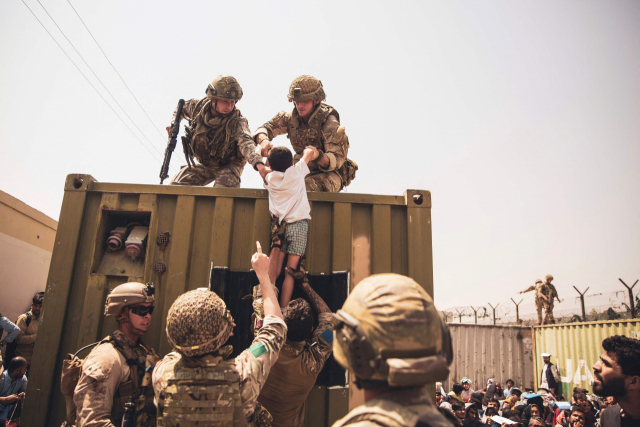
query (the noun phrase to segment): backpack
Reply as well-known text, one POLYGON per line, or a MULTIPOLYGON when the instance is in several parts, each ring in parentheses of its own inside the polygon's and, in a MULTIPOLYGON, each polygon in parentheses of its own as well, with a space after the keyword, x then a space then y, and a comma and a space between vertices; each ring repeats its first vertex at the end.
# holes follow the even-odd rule
POLYGON ((74 425, 76 421, 76 406, 73 400, 74 392, 82 370, 82 364, 84 360, 77 357, 78 354, 87 349, 102 343, 102 341, 101 341, 88 345, 80 349, 73 355, 69 354, 67 359, 63 361, 62 373, 61 374, 61 391, 65 398, 67 416, 70 425, 74 425))
MULTIPOLYGON (((7 344, 7 347, 5 351, 5 361, 7 368, 12 359, 16 357, 16 353, 17 345, 18 345, 15 338, 11 343, 7 344)), ((26 313, 26 325, 28 329, 32 319, 32 316, 30 312, 26 313)), ((19 322, 16 320, 16 324, 19 322)))

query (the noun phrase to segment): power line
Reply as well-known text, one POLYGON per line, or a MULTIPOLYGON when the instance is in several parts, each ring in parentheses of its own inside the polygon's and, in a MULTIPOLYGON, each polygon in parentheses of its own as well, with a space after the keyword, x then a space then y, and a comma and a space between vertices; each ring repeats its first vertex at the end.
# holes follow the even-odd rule
POLYGON ((88 78, 80 69, 77 65, 69 56, 66 52, 48 30, 35 14, 29 7, 24 0, 21 0, 23 3, 52 39, 65 55, 72 63, 80 73, 107 105, 129 130, 132 134, 140 143, 152 156, 156 160, 162 164, 162 161, 158 159, 140 139, 131 128, 107 101, 104 97, 91 82, 88 78))
POLYGON ((129 92, 142 110, 149 121, 154 127, 156 129, 163 140, 167 137, 155 124, 132 91, 129 87, 113 64, 111 62, 106 54, 88 27, 74 7, 69 0, 67 1, 90 35, 104 56, 107 61, 111 66, 129 92))
POLYGON ((89 69, 102 86, 120 108, 128 119, 131 121, 133 125, 142 135, 149 143, 160 156, 164 156, 163 155, 138 126, 116 99, 93 70, 73 44, 62 30, 55 20, 49 13, 39 0, 37 1, 49 17, 53 22, 64 37, 69 43, 81 59, 89 69))

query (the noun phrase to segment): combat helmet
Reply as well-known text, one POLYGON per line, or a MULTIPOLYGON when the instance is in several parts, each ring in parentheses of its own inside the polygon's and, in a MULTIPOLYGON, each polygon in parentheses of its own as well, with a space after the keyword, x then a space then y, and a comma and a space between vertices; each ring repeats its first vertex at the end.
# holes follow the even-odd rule
POLYGON ((544 282, 540 279, 537 279, 535 282, 535 284, 542 283, 544 282))
POLYGON ((361 281, 348 296, 342 308, 334 316, 335 344, 333 350, 335 358, 341 366, 351 371, 356 377, 356 385, 365 389, 384 384, 396 387, 416 386, 447 379, 453 355, 449 328, 434 306, 432 298, 411 278, 395 274, 381 274, 371 276, 361 281))
POLYGON ((293 80, 290 86, 288 97, 289 102, 298 101, 306 101, 310 100, 319 101, 324 101, 326 97, 323 87, 322 82, 314 77, 309 75, 302 75, 293 80))
POLYGON ((124 307, 139 304, 154 302, 155 286, 151 283, 144 284, 137 282, 128 282, 115 287, 107 296, 104 315, 108 317, 115 317, 119 315, 124 307))
POLYGON ((166 331, 169 343, 180 353, 188 357, 198 356, 215 351, 222 346, 232 334, 233 326, 233 319, 228 311, 224 302, 218 295, 204 288, 200 288, 186 293, 177 298, 168 311, 166 331))
POLYGON ((238 81, 234 77, 226 75, 218 75, 207 88, 205 93, 210 100, 230 100, 239 101, 242 99, 243 93, 242 89, 238 81))
POLYGON ((545 279, 548 280, 552 280, 554 279, 552 275, 549 274, 545 276, 545 279))

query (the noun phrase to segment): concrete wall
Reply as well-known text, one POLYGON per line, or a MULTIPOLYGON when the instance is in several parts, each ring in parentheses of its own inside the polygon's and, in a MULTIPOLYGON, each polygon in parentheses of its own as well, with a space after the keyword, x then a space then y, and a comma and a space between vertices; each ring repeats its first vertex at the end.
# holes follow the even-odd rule
POLYGON ((45 290, 47 277, 58 223, 49 217, 8 194, 0 190, 0 313, 11 321, 15 321, 19 315, 29 309, 33 295, 37 292, 45 290))

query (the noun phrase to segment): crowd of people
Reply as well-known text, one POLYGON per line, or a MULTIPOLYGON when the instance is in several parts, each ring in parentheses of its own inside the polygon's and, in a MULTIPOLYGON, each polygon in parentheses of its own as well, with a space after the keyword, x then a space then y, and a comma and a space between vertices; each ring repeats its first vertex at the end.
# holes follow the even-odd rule
POLYGON ((436 407, 463 427, 479 427, 486 425, 497 427, 605 427, 636 426, 640 425, 640 354, 640 342, 623 336, 615 336, 604 339, 603 344, 605 352, 593 367, 595 379, 592 394, 585 388, 574 387, 569 400, 562 396, 560 379, 550 384, 550 379, 557 377, 557 370, 549 360, 551 355, 547 353, 542 355, 545 362, 540 377, 541 381, 537 390, 516 388, 513 379, 507 379, 504 387, 494 379, 488 379, 486 386, 479 390, 474 390, 470 379, 466 377, 453 384, 450 392, 446 393, 440 382, 436 386, 436 407), (615 368, 620 374, 613 379, 612 372, 615 368))

